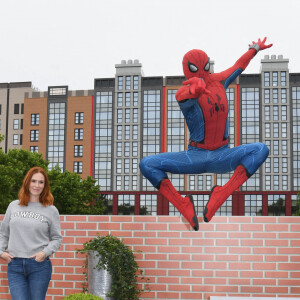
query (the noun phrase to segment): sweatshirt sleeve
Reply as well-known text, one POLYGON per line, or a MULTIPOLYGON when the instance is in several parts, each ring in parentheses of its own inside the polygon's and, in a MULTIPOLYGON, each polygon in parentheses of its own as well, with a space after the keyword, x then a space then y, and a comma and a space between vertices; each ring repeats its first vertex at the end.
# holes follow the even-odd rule
POLYGON ((58 250, 62 242, 61 228, 60 223, 60 217, 57 209, 53 205, 53 213, 51 222, 49 230, 49 244, 41 251, 45 252, 46 256, 49 256, 54 253, 58 250))
POLYGON ((7 249, 9 239, 10 229, 10 225, 11 207, 11 203, 10 203, 7 209, 3 220, 1 224, 0 231, 0 255, 6 251, 7 249))

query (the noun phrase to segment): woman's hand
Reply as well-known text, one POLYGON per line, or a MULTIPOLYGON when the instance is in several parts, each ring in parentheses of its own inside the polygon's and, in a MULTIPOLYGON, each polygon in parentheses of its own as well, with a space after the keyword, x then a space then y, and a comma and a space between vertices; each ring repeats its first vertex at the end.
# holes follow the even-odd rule
POLYGON ((1 258, 3 259, 8 263, 12 262, 11 261, 14 257, 8 253, 6 252, 5 252, 1 254, 0 257, 1 258))
POLYGON ((37 253, 30 257, 31 258, 36 258, 34 259, 38 262, 41 262, 45 260, 46 259, 46 255, 45 252, 41 251, 37 253))

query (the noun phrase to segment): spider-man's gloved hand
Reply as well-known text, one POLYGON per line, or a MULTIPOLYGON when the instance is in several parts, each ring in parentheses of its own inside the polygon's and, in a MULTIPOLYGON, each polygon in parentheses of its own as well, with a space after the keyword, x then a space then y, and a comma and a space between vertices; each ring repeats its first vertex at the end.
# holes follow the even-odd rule
POLYGON ((179 101, 189 99, 198 98, 203 94, 211 94, 211 92, 210 91, 206 89, 206 85, 203 79, 197 77, 193 77, 183 82, 184 87, 179 88, 179 89, 176 94, 176 98, 178 102, 179 101))
POLYGON ((272 47, 273 44, 266 45, 265 43, 267 38, 265 37, 261 42, 261 39, 258 39, 258 42, 254 42, 253 40, 252 45, 249 44, 249 49, 255 49, 258 53, 258 51, 266 49, 272 47))

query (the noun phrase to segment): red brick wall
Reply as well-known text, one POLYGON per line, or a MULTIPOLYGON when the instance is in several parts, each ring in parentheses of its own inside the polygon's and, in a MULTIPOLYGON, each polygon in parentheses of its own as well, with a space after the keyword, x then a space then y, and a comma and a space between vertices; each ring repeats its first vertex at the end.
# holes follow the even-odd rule
MULTIPOLYGON (((75 250, 99 232, 101 235, 112 234, 123 239, 134 250, 144 251, 136 255, 138 263, 150 280, 151 292, 143 295, 141 299, 153 300, 162 299, 208 299, 211 295, 224 296, 245 296, 294 297, 300 293, 300 217, 215 217, 211 223, 200 223, 200 228, 198 232, 191 231, 185 219, 178 217, 166 216, 61 216, 63 234, 64 238, 61 248, 52 258, 53 268, 52 280, 48 292, 47 300, 61 299, 66 295, 81 291, 81 285, 84 279, 82 273, 83 257, 75 254, 75 250)), ((6 265, 1 260, 0 271, 0 299, 10 299, 6 274, 6 265)))

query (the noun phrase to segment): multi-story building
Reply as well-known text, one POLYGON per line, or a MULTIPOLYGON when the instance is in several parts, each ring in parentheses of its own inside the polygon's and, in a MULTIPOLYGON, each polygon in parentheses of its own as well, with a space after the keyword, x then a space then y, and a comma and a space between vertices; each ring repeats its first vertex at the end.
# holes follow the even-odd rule
MULTIPOLYGON (((142 64, 137 60, 128 60, 116 65, 115 78, 99 78, 94 80, 94 90, 84 91, 68 91, 68 86, 50 87, 47 92, 30 92, 26 95, 25 104, 23 143, 24 148, 43 153, 44 157, 50 161, 50 168, 58 164, 61 168, 76 172, 85 177, 90 174, 95 178, 103 191, 126 191, 127 195, 119 195, 119 203, 134 206, 135 195, 128 192, 140 191, 145 193, 140 195, 140 205, 147 207, 148 211, 156 213, 157 194, 151 192, 156 190, 141 174, 138 165, 141 158, 162 152, 182 151, 187 148, 189 136, 186 124, 174 95, 185 79, 183 76, 149 77, 143 75, 142 64)), ((270 155, 265 163, 242 187, 241 191, 297 191, 300 183, 299 127, 300 74, 289 74, 288 61, 281 56, 266 56, 261 61, 261 71, 256 74, 242 74, 227 88, 227 96, 229 104, 229 147, 248 143, 263 142, 270 148, 270 155)), ((232 174, 208 174, 186 175, 170 174, 170 178, 177 189, 183 191, 209 191, 215 184, 224 185, 232 174)), ((251 214, 257 212, 257 208, 262 206, 262 195, 253 194, 245 195, 245 212, 251 214)), ((208 193, 194 196, 197 206, 203 208, 209 197, 208 193)), ((226 214, 231 214, 232 204, 231 196, 219 212, 226 214)), ((268 200, 271 205, 278 197, 276 196, 268 200)), ((169 212, 175 214, 176 210, 170 205, 169 212)))
POLYGON ((82 90, 74 91, 68 91, 68 86, 60 86, 58 87, 49 87, 47 92, 34 92, 26 93, 24 103, 25 107, 24 120, 23 147, 33 152, 37 152, 42 153, 44 158, 49 161, 49 168, 51 169, 57 165, 63 170, 68 170, 79 174, 85 178, 92 175, 92 167, 91 165, 93 153, 93 133, 92 129, 93 117, 93 91, 82 90))
POLYGON ((18 149, 22 147, 23 143, 23 131, 24 109, 24 96, 26 92, 31 92, 35 90, 32 86, 32 82, 15 82, 11 83, 0 83, 0 134, 6 138, 0 143, 0 147, 6 154, 9 149, 18 149))

